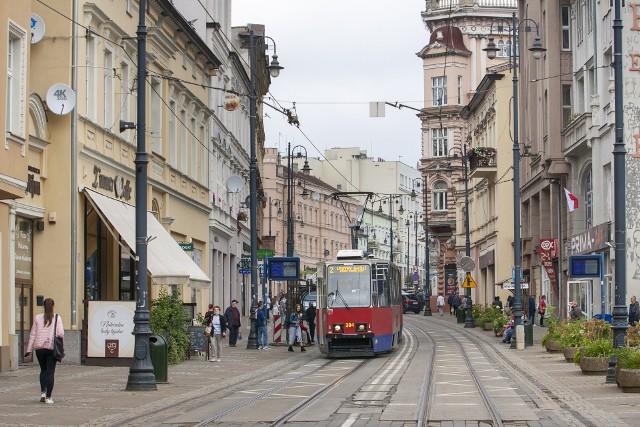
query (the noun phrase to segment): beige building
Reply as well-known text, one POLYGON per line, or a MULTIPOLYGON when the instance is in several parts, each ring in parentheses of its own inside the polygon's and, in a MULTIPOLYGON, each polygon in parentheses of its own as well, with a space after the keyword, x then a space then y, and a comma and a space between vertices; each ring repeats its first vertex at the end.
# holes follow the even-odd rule
POLYGON ((32 236, 34 224, 30 218, 41 218, 44 214, 41 204, 39 175, 43 166, 42 150, 46 142, 30 137, 33 120, 43 120, 41 105, 41 100, 30 96, 30 27, 31 3, 18 0, 9 0, 0 7, 0 57, 7 73, 0 81, 0 97, 5 111, 0 120, 0 133, 3 137, 0 158, 0 372, 18 369, 19 340, 17 333, 22 326, 21 311, 15 308, 26 306, 27 312, 32 306, 33 273, 31 268, 33 260, 32 236), (39 102, 39 111, 33 111, 39 102), (17 249, 19 256, 15 256, 17 249))
MULTIPOLYGON (((339 250, 352 248, 352 238, 350 223, 354 222, 357 201, 349 197, 333 198, 335 188, 312 175, 305 174, 294 162, 291 178, 293 196, 291 200, 292 236, 288 235, 287 225, 288 205, 287 190, 289 170, 280 164, 280 156, 276 148, 266 148, 263 167, 263 179, 265 195, 265 213, 262 226, 263 233, 262 238, 264 247, 274 250, 275 256, 287 256, 287 242, 293 245, 293 254, 300 257, 301 272, 309 276, 315 272, 317 263, 324 260, 335 258, 339 250)), ((274 294, 283 289, 283 284, 274 284, 271 290, 274 294)))
MULTIPOLYGON (((80 2, 75 16, 71 3, 59 6, 56 13, 36 1, 20 15, 23 27, 27 29, 29 12, 37 13, 46 25, 44 37, 23 50, 30 71, 22 97, 29 99, 30 121, 22 133, 22 154, 15 152, 16 171, 1 169, 15 184, 27 183, 21 199, 2 203, 8 240, 16 244, 3 245, 2 255, 8 254, 7 264, 3 261, 3 294, 20 303, 15 310, 2 308, 3 325, 15 325, 16 344, 11 353, 12 370, 21 362, 34 313, 40 312, 43 298, 53 298, 65 325, 66 363, 124 363, 133 354, 132 317, 135 306, 135 188, 136 131, 130 128, 136 123, 136 33, 138 17, 134 2, 104 3, 80 2), (100 329, 100 319, 107 314, 122 318, 123 330, 114 337, 106 337, 100 329), (64 84, 57 97, 44 104, 49 89, 56 84, 64 84), (79 22, 83 27, 72 27, 71 20, 79 22), (28 143, 28 166, 24 164, 28 143), (76 103, 69 103, 74 93, 76 103)), ((184 302, 200 312, 209 299, 208 254, 210 204, 208 191, 209 121, 213 113, 208 107, 208 81, 220 63, 169 1, 150 2, 148 13, 146 104, 146 148, 148 153, 147 208, 148 261, 147 300, 157 297, 161 286, 180 291, 184 302)), ((6 117, 13 124, 26 119, 26 102, 14 112, 24 118, 6 117)), ((2 330, 3 345, 11 334, 2 330)))
MULTIPOLYGON (((428 43, 417 55, 423 59, 424 81, 424 106, 421 114, 422 140, 422 155, 420 167, 427 188, 426 214, 428 218, 430 242, 430 261, 432 270, 437 272, 437 292, 453 293, 461 283, 456 261, 465 254, 465 231, 463 225, 464 191, 462 156, 469 126, 466 119, 460 116, 462 109, 471 101, 488 68, 505 62, 507 58, 506 39, 497 40, 499 51, 496 60, 490 61, 483 50, 487 44, 492 22, 498 18, 510 20, 518 1, 472 0, 446 1, 426 0, 426 9, 421 16, 431 34, 428 43), (445 282, 453 284, 445 289, 445 282)), ((480 277, 480 263, 488 271, 497 269, 495 265, 487 264, 489 257, 480 262, 480 255, 487 249, 479 240, 485 233, 478 230, 470 241, 476 266, 473 277, 480 277)), ((470 186, 470 200, 475 198, 476 187, 470 186)), ((474 301, 478 300, 478 288, 471 294, 474 301)), ((487 273, 487 280, 495 280, 487 273)))
MULTIPOLYGON (((467 121, 466 137, 463 147, 468 155, 469 199, 469 229, 470 241, 474 243, 471 249, 471 257, 478 262, 477 267, 478 273, 474 278, 478 286, 475 303, 490 305, 496 295, 505 301, 509 293, 500 285, 511 282, 511 267, 513 263, 513 222, 512 151, 513 144, 508 131, 513 125, 512 116, 509 112, 512 94, 512 73, 505 64, 503 73, 494 72, 486 75, 478 86, 472 99, 462 110, 461 117, 467 121)), ((465 230, 465 209, 457 209, 456 229, 465 230)), ((464 194, 464 182, 458 182, 457 194, 464 194)), ((465 235, 458 234, 458 240, 465 240, 465 235)))

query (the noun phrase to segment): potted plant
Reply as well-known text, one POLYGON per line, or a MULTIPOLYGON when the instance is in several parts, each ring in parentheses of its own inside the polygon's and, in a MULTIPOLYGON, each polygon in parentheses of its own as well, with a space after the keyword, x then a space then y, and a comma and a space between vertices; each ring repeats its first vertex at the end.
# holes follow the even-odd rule
POLYGON ((640 348, 634 347, 621 347, 616 350, 617 361, 616 378, 616 382, 623 392, 628 393, 640 393, 640 348))
POLYGON ((245 222, 248 220, 248 216, 246 212, 244 211, 238 211, 236 215, 237 219, 237 221, 244 222, 245 222))
POLYGON ((597 375, 606 373, 610 357, 613 353, 613 343, 611 338, 599 338, 579 348, 574 357, 574 362, 579 365, 583 373, 587 375, 597 375))
POLYGON ((480 320, 483 314, 485 307, 481 304, 473 304, 472 308, 472 312, 475 326, 481 326, 482 324, 480 320))
POLYGON ((561 351, 561 346, 559 340, 564 328, 566 327, 566 322, 559 322, 550 318, 548 323, 547 332, 542 339, 542 344, 548 352, 557 352, 561 351))
POLYGON ((499 337, 503 335, 506 325, 509 319, 508 316, 503 314, 494 320, 493 325, 493 331, 496 336, 499 337))
POLYGON ((565 327, 561 331, 558 340, 566 361, 573 361, 575 354, 580 346, 588 343, 585 321, 578 321, 567 323, 565 327))

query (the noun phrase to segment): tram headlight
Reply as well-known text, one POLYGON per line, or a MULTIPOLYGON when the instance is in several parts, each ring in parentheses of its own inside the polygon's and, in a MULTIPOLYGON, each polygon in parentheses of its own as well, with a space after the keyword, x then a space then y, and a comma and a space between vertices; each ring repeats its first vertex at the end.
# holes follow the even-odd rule
POLYGON ((367 323, 357 323, 355 324, 356 330, 356 332, 366 332, 368 328, 366 327, 368 326, 367 323))
POLYGON ((334 324, 333 327, 333 331, 336 333, 342 333, 344 330, 344 326, 341 324, 334 324))

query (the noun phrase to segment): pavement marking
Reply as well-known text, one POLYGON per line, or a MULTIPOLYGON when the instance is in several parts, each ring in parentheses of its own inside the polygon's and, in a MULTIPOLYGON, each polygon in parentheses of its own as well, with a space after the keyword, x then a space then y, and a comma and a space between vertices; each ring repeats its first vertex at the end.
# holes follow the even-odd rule
POLYGON ((341 427, 350 427, 357 421, 358 417, 359 414, 355 413, 351 414, 350 414, 347 419, 342 425, 341 423, 341 427))

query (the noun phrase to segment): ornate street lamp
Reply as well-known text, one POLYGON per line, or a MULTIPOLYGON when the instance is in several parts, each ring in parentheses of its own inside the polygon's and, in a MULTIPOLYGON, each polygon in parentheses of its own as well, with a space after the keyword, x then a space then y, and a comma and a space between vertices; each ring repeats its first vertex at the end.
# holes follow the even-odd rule
MULTIPOLYGON (((255 70, 256 63, 255 56, 255 41, 262 39, 268 39, 273 43, 274 49, 274 53, 271 63, 267 68, 273 78, 278 77, 282 68, 277 60, 276 47, 275 41, 271 37, 265 36, 255 36, 252 24, 248 24, 249 36, 250 76, 250 92, 249 96, 250 106, 250 208, 251 272, 251 295, 252 303, 250 311, 251 327, 249 336, 247 340, 247 349, 258 349, 256 321, 258 271, 257 248, 258 243, 257 234, 257 169, 256 146, 256 107, 255 70)), ((263 285, 263 292, 266 292, 266 285, 263 285)))
MULTIPOLYGON (((522 323, 521 265, 520 206, 520 192, 519 161, 520 157, 518 119, 519 110, 518 95, 517 56, 516 48, 518 44, 518 29, 520 24, 533 23, 536 30, 536 35, 533 45, 529 49, 535 59, 540 59, 546 49, 542 46, 539 35, 539 23, 527 18, 517 22, 515 11, 510 22, 504 19, 499 19, 492 21, 490 29, 489 42, 485 50, 489 59, 495 58, 498 49, 493 41, 493 24, 498 22, 497 29, 499 33, 504 31, 505 23, 508 30, 508 36, 511 44, 510 61, 513 66, 513 129, 513 189, 514 195, 513 199, 514 221, 514 265, 513 269, 514 285, 514 299, 513 308, 515 325, 516 347, 521 342, 520 348, 524 348, 524 329, 522 323)), ((531 26, 525 26, 525 32, 531 32, 531 26)))

